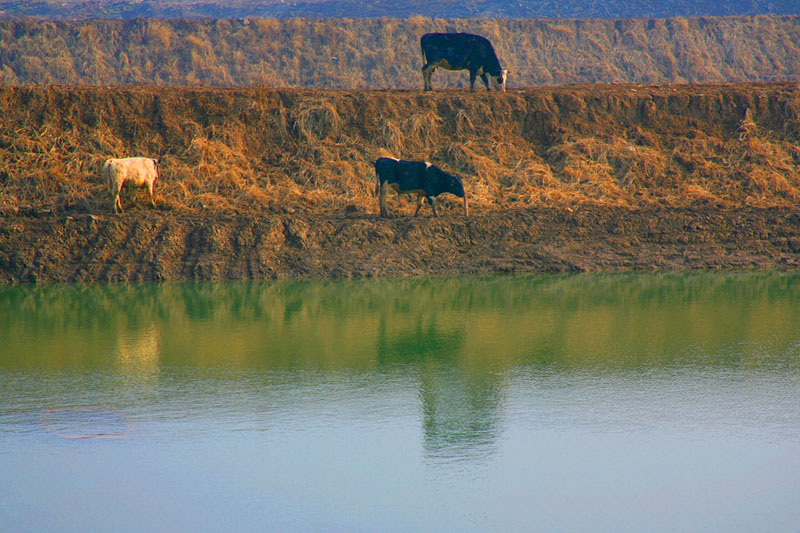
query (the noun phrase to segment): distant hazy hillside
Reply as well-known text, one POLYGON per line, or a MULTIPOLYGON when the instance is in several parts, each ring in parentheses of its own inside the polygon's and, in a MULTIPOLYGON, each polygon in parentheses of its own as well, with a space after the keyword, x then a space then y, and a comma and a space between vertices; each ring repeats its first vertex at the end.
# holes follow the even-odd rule
POLYGON ((152 18, 226 18, 259 17, 397 17, 404 18, 415 15, 439 18, 479 17, 484 18, 504 17, 521 18, 594 18, 598 17, 621 18, 752 15, 767 14, 800 14, 800 0, 517 0, 404 0, 307 0, 303 1, 281 0, 70 0, 0 0, 0 18, 34 18, 58 20, 96 18, 122 19, 143 17, 152 18))
MULTIPOLYGON (((155 19, 74 21, 0 21, 0 85, 36 84, 74 84, 117 85, 121 84, 310 87, 351 89, 422 88, 419 36, 431 31, 468 31, 485 35, 493 42, 502 64, 511 71, 509 87, 609 82, 658 83, 800 80, 800 16, 760 16, 744 17, 651 19, 432 19, 418 16, 407 19, 296 19, 263 18, 222 20, 204 19, 161 20, 155 19)), ((458 87, 467 82, 467 74, 437 70, 433 77, 434 87, 458 87)))

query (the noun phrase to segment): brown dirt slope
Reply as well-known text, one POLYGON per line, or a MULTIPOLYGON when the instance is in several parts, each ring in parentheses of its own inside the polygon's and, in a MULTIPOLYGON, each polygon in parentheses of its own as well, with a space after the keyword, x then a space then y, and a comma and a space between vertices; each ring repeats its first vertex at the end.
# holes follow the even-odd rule
POLYGON ((409 276, 506 273, 708 269, 792 269, 800 267, 800 211, 752 209, 656 209, 634 210, 583 206, 572 211, 539 208, 481 214, 466 221, 463 217, 381 219, 365 214, 279 215, 248 213, 241 215, 183 216, 161 212, 146 215, 48 215, 0 219, 0 283, 126 281, 227 280, 409 276))
POLYGON ((545 270, 609 270, 655 268, 795 268, 800 250, 797 203, 800 192, 800 91, 795 83, 666 85, 596 85, 514 90, 506 94, 457 91, 367 91, 176 88, 0 87, 0 278, 3 282, 126 279, 217 279, 380 275, 545 270), (457 202, 443 198, 443 218, 433 220, 427 208, 415 219, 411 200, 389 198, 390 220, 377 218, 373 160, 382 155, 428 160, 463 176, 473 215, 464 221, 457 202), (126 213, 116 216, 100 178, 100 166, 107 156, 143 155, 162 158, 156 210, 125 196, 126 213))

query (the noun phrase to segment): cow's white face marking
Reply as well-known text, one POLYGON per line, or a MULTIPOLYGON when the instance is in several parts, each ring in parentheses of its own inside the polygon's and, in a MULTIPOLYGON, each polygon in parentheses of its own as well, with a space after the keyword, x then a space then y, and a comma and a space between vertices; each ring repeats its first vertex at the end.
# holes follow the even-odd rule
POLYGON ((426 161, 425 162, 426 168, 430 168, 431 164, 430 162, 426 161))
POLYGON ((500 71, 500 75, 496 77, 492 76, 492 80, 494 83, 494 88, 500 91, 506 92, 506 81, 508 78, 508 70, 504 69, 500 71))
POLYGON ((493 85, 496 90, 502 90, 504 93, 506 88, 506 83, 508 72, 506 69, 502 69, 499 76, 493 76, 491 77, 493 85))

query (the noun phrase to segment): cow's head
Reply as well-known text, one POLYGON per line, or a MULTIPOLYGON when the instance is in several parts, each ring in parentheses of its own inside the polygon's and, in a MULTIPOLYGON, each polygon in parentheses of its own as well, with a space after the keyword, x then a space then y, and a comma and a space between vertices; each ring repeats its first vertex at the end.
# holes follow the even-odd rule
POLYGON ((506 88, 506 83, 508 72, 506 69, 502 69, 499 76, 490 76, 493 85, 495 90, 499 90, 505 92, 506 88))
POLYGON ((447 192, 463 199, 465 216, 468 216, 468 206, 462 180, 459 177, 444 171, 435 166, 431 165, 429 168, 429 172, 434 172, 438 174, 438 183, 439 193, 447 192))

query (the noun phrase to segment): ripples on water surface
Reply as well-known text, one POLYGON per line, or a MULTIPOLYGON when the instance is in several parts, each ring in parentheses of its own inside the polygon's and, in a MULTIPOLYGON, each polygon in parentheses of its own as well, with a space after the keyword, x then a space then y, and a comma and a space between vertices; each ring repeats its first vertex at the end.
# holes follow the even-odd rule
POLYGON ((436 531, 798 531, 800 516, 800 276, 792 274, 708 274, 508 277, 389 281, 20 287, 0 287, 0 529, 11 531, 291 530, 436 531))

